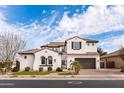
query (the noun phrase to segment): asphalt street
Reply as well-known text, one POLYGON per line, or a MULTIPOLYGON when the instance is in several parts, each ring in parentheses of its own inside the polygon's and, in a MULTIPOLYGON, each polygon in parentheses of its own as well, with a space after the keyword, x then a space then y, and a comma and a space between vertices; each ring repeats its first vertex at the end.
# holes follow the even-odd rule
POLYGON ((124 88, 124 80, 0 80, 0 88, 124 88))

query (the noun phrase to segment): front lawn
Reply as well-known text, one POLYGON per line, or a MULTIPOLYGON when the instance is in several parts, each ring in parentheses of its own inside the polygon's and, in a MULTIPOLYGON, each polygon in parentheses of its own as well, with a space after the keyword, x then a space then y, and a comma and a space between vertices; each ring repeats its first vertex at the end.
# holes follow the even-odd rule
POLYGON ((75 73, 72 72, 63 72, 59 73, 59 75, 71 75, 75 73))
POLYGON ((47 75, 51 73, 55 73, 55 71, 45 72, 28 72, 22 71, 24 72, 13 72, 12 75, 47 75))

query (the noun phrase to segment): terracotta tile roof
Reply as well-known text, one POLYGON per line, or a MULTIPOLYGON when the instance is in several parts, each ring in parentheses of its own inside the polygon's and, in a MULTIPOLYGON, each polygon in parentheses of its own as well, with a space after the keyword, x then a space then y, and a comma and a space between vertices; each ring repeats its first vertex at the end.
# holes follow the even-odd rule
MULTIPOLYGON (((55 47, 64 46, 65 44, 65 42, 51 42, 45 45, 40 46, 42 47, 55 47)), ((75 37, 70 38, 64 41, 67 41, 76 37, 77 37, 86 41, 87 42, 99 43, 97 42, 99 41, 91 39, 81 38, 77 36, 73 36, 75 37)))
POLYGON ((61 54, 61 52, 57 51, 47 48, 43 48, 39 49, 33 49, 27 50, 20 52, 17 53, 20 54, 33 54, 42 50, 47 49, 57 53, 61 54))
POLYGON ((99 53, 97 52, 89 52, 80 54, 79 52, 79 54, 71 53, 66 53, 66 52, 62 54, 67 55, 99 55, 99 53))
POLYGON ((85 54, 92 54, 99 55, 99 53, 97 52, 88 52, 85 54))
POLYGON ((118 51, 115 51, 111 53, 101 56, 101 58, 105 58, 110 57, 119 56, 121 54, 120 51, 121 50, 116 50, 118 51))
POLYGON ((41 50, 42 49, 30 49, 28 50, 27 50, 20 52, 17 53, 21 54, 32 54, 37 52, 41 50))
POLYGON ((83 38, 77 37, 79 36, 75 36, 66 40, 67 41, 76 37, 86 41, 87 42, 91 42, 98 43, 99 41, 91 39, 83 38))
POLYGON ((51 42, 47 44, 40 47, 55 47, 64 46, 65 44, 65 42, 51 42))

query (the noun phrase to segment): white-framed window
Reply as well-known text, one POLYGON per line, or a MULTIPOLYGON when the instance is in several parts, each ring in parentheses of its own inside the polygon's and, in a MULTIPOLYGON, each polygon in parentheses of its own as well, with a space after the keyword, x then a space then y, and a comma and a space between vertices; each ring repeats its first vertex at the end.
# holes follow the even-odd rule
POLYGON ((52 64, 53 63, 53 59, 52 56, 48 56, 48 64, 52 64))
POLYGON ((81 42, 72 42, 72 49, 77 50, 81 49, 81 42))
POLYGON ((43 55, 41 58, 41 64, 45 65, 46 63, 46 59, 43 55))

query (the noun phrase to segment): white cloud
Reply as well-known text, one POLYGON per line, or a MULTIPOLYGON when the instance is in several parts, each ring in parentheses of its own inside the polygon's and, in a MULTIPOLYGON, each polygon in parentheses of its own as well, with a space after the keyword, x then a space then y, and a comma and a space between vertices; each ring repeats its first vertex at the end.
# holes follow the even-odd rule
POLYGON ((104 49, 106 49, 104 50, 110 52, 113 51, 117 50, 122 47, 120 46, 123 46, 124 48, 124 35, 119 35, 121 36, 116 36, 108 38, 104 40, 100 41, 99 46, 103 48, 104 49))
POLYGON ((46 12, 46 10, 44 10, 43 9, 42 14, 45 14, 46 12))
MULTIPOLYGON (((44 44, 50 41, 54 41, 59 40, 61 41, 73 36, 78 35, 93 35, 100 34, 106 32, 117 31, 121 29, 124 29, 124 6, 112 6, 108 8, 106 7, 108 6, 90 6, 86 12, 81 14, 76 14, 72 17, 68 17, 68 12, 65 12, 64 16, 63 17, 58 26, 54 29, 51 28, 52 22, 53 24, 56 18, 57 18, 58 14, 57 12, 53 13, 53 16, 51 17, 49 22, 45 25, 41 24, 43 23, 33 22, 29 25, 19 24, 9 24, 5 21, 6 19, 6 18, 1 12, 0 15, 0 33, 3 32, 8 32, 19 33, 24 37, 27 42, 28 48, 37 47, 38 47, 42 44, 44 44)), ((111 51, 118 48, 121 44, 124 44, 124 35, 120 35, 122 36, 117 36, 108 38, 102 41, 101 41, 99 45, 103 47, 105 50, 110 51, 111 51)), ((45 18, 44 20, 46 20, 45 18)))
POLYGON ((20 34, 27 42, 27 48, 39 47, 40 45, 48 42, 48 39, 55 36, 56 33, 53 34, 53 32, 52 28, 50 27, 53 22, 54 22, 56 17, 57 17, 57 14, 55 14, 51 17, 49 22, 47 22, 47 24, 37 23, 39 22, 35 21, 28 25, 24 25, 23 23, 13 24, 9 24, 6 22, 6 18, 4 14, 0 12, 0 33, 7 33, 5 32, 10 33, 20 34), (55 35, 53 36, 51 35, 55 35))
POLYGON ((71 18, 66 15, 68 14, 64 14, 62 21, 60 22, 58 27, 57 30, 61 31, 65 31, 65 34, 67 34, 67 32, 72 33, 72 34, 75 33, 80 35, 81 34, 85 35, 89 35, 93 34, 91 35, 100 34, 106 32, 110 32, 110 31, 124 28, 124 6, 113 6, 109 8, 106 7, 108 6, 90 6, 86 12, 75 16, 71 18))
POLYGON ((76 12, 79 12, 81 10, 77 9, 76 12))

